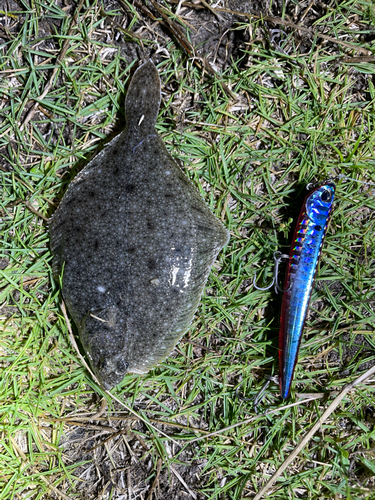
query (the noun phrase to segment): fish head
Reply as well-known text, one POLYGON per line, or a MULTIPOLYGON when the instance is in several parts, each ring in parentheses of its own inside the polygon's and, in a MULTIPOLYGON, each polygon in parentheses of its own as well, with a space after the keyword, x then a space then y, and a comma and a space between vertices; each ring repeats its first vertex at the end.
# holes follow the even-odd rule
POLYGON ((108 390, 120 383, 128 371, 129 363, 126 359, 126 350, 124 347, 124 336, 118 308, 114 304, 99 310, 92 311, 86 315, 82 322, 80 332, 82 343, 85 351, 90 361, 91 368, 102 386, 108 390))
POLYGON ((307 215, 311 221, 312 221, 318 226, 325 226, 334 201, 335 187, 332 182, 326 182, 315 189, 311 192, 307 198, 306 203, 306 209, 307 215))
POLYGON ((100 383, 106 390, 110 390, 121 382, 125 376, 127 372, 129 366, 128 362, 124 360, 122 352, 110 358, 104 357, 99 358, 95 364, 91 362, 94 371, 100 383))

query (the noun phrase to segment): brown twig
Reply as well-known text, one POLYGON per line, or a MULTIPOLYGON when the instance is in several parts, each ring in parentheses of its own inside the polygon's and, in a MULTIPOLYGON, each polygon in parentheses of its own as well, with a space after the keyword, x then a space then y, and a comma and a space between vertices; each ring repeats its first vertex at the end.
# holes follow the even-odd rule
POLYGON ((355 57, 345 57, 343 61, 346 63, 360 63, 371 62, 375 62, 375 56, 359 56, 355 57))
MULTIPOLYGON (((257 19, 288 27, 305 32, 313 36, 315 36, 345 47, 354 50, 358 51, 368 56, 372 55, 371 51, 354 44, 323 34, 316 30, 309 28, 303 27, 292 22, 281 18, 270 16, 264 16, 259 13, 245 13, 224 8, 215 7, 215 10, 219 12, 224 12, 241 17, 245 17, 249 19, 257 19)), ((200 9, 205 8, 200 5, 196 5, 188 2, 183 2, 183 5, 191 8, 200 9)), ((172 3, 176 4, 179 0, 168 0, 172 3)))
POLYGON ((263 497, 285 470, 297 456, 332 413, 333 413, 347 394, 356 386, 363 382, 371 376, 375 374, 375 365, 349 384, 346 385, 342 391, 332 402, 310 430, 304 437, 299 444, 288 457, 275 473, 257 494, 253 500, 259 500, 263 497))
MULTIPOLYGON (((309 34, 343 46, 352 50, 356 50, 367 55, 372 55, 372 52, 359 46, 338 39, 321 33, 319 31, 308 28, 303 27, 289 21, 279 18, 270 16, 258 17, 266 21, 271 22, 275 24, 281 25, 305 32, 309 34)), ((256 17, 255 15, 251 17, 256 17)))
POLYGON ((57 73, 60 68, 60 64, 64 58, 68 49, 70 41, 69 37, 72 35, 74 29, 77 22, 79 13, 84 3, 84 0, 80 0, 80 1, 73 17, 70 28, 68 32, 67 37, 64 43, 60 53, 57 59, 56 64, 48 81, 45 86, 44 90, 37 100, 33 105, 26 116, 22 125, 21 126, 21 130, 24 128, 34 115, 38 106, 38 101, 43 100, 49 91, 52 86, 55 77, 57 73))
POLYGON ((156 475, 151 488, 149 495, 148 495, 146 500, 152 500, 152 496, 155 490, 156 490, 156 486, 158 483, 160 473, 162 464, 162 460, 160 457, 157 462, 157 468, 156 475))
MULTIPOLYGON (((107 415, 105 419, 101 417, 97 417, 98 414, 94 414, 88 416, 80 417, 79 415, 75 415, 66 417, 54 418, 49 418, 45 417, 44 420, 51 422, 61 422, 66 423, 70 425, 85 425, 85 422, 89 421, 98 420, 114 421, 117 420, 131 420, 133 421, 138 419, 134 415, 118 416, 107 415)), ((160 425, 174 427, 183 430, 187 432, 193 432, 207 434, 210 432, 200 428, 195 427, 187 426, 174 422, 165 421, 149 418, 149 421, 160 425)), ((153 413, 153 410, 148 410, 144 409, 143 411, 150 413, 153 413)), ((319 398, 323 396, 320 393, 319 398)), ((315 396, 313 399, 317 399, 315 396)))
POLYGON ((124 0, 118 0, 118 2, 120 5, 120 6, 125 13, 127 15, 131 13, 134 14, 139 18, 139 17, 136 11, 135 12, 135 8, 134 11, 132 11, 128 10, 128 6, 126 4, 124 0))
MULTIPOLYGON (((141 5, 136 1, 134 1, 134 5, 150 17, 153 21, 157 21, 163 25, 169 31, 176 42, 184 49, 187 54, 200 69, 204 68, 217 79, 221 78, 212 67, 206 58, 198 56, 194 46, 191 44, 182 31, 167 15, 164 11, 154 0, 150 0, 151 3, 163 19, 161 20, 155 17, 148 9, 141 5)), ((234 100, 235 97, 226 84, 220 81, 223 90, 234 100)))
POLYGON ((151 3, 155 9, 156 9, 163 19, 164 23, 163 24, 168 28, 172 35, 188 54, 190 56, 196 56, 194 48, 187 39, 182 31, 177 24, 173 22, 154 0, 150 0, 151 3))
POLYGON ((210 5, 204 0, 200 0, 203 5, 208 9, 209 9, 214 16, 220 21, 223 21, 223 18, 218 14, 217 9, 218 8, 214 8, 210 5))
POLYGON ((135 0, 133 0, 133 3, 135 7, 136 7, 149 17, 154 21, 158 21, 158 20, 152 13, 152 12, 143 5, 139 3, 135 0))
MULTIPOLYGON (((121 430, 113 432, 113 433, 103 441, 101 441, 97 444, 88 450, 87 449, 87 453, 92 453, 95 449, 99 448, 104 445, 108 442, 117 437, 128 432, 126 429, 121 429, 121 430)), ((90 437, 90 439, 92 439, 96 437, 100 437, 98 435, 90 437)), ((105 430, 104 432, 109 432, 105 430)), ((103 433, 99 434, 102 435, 102 434, 103 433)))
POLYGON ((106 17, 111 24, 119 31, 123 32, 126 35, 131 39, 136 38, 138 42, 141 42, 142 40, 141 36, 131 31, 124 28, 118 23, 102 9, 100 9, 100 14, 104 17, 106 17))
POLYGON ((36 215, 44 220, 44 221, 48 222, 49 220, 49 218, 43 215, 43 214, 33 207, 30 201, 26 201, 25 204, 28 209, 36 215))

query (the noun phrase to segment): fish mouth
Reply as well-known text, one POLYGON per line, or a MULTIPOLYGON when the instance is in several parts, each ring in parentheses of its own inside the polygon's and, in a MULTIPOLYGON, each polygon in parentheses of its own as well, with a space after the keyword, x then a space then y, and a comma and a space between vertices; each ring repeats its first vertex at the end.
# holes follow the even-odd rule
POLYGON ((108 390, 112 389, 122 381, 128 371, 129 363, 126 357, 124 346, 123 332, 119 330, 118 319, 119 312, 117 306, 111 305, 100 310, 91 311, 85 317, 81 324, 81 329, 80 334, 83 347, 88 358, 92 369, 101 386, 108 390))
POLYGON ((98 379, 100 383, 106 390, 110 390, 121 382, 125 376, 128 371, 129 363, 125 361, 121 353, 113 357, 105 358, 100 358, 96 364, 93 360, 91 363, 94 372, 98 379))

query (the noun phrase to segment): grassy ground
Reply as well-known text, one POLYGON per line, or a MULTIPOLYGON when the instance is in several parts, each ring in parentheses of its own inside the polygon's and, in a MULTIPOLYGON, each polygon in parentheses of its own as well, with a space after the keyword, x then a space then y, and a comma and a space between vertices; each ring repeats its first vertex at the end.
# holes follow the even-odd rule
MULTIPOLYGON (((257 12, 251 11, 247 2, 212 2, 211 11, 202 3, 184 8, 184 2, 144 3, 84 1, 78 6, 66 1, 0 1, 0 175, 1 181, 0 328, 0 499, 108 499, 240 499, 253 498, 346 385, 375 363, 375 284, 374 257, 375 129, 374 4, 369 1, 261 3, 257 12), (168 437, 143 422, 94 384, 72 345, 62 310, 59 284, 52 280, 47 221, 75 173, 124 125, 123 102, 130 76, 140 59, 151 56, 158 65, 162 81, 163 100, 157 127, 172 155, 179 160, 210 206, 231 232, 231 240, 216 262, 191 328, 168 359, 146 376, 127 376, 113 394, 168 437), (256 270, 260 286, 271 278, 272 252, 288 250, 294 221, 304 196, 306 183, 335 178, 337 185, 335 206, 325 243, 290 399, 283 403, 276 385, 270 386, 256 416, 251 402, 238 398, 236 392, 252 399, 262 385, 266 375, 277 374, 277 342, 280 300, 272 290, 261 292, 251 285, 256 270), (248 16, 234 15, 227 10, 240 11, 248 16)), ((374 378, 349 392, 269 491, 270 498, 339 499, 375 499, 374 422, 374 378)))

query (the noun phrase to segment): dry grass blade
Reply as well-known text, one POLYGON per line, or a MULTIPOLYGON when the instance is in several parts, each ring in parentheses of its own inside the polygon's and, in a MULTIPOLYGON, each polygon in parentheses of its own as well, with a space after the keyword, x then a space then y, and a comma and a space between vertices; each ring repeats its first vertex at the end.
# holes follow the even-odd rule
POLYGON ((196 55, 194 49, 183 33, 179 26, 172 20, 171 20, 163 10, 154 0, 149 0, 153 6, 162 17, 165 22, 165 26, 169 28, 173 37, 174 37, 187 53, 188 55, 192 57, 196 55))
MULTIPOLYGON (((48 488, 56 494, 63 500, 73 500, 73 499, 57 489, 50 481, 42 475, 40 479, 48 486, 48 488)), ((25 454, 21 449, 17 443, 13 438, 10 438, 13 447, 22 458, 23 462, 24 462, 23 467, 24 465, 24 468, 26 463, 30 469, 34 471, 32 472, 37 472, 33 466, 30 463, 25 454)))
MULTIPOLYGON (((215 11, 215 16, 218 12, 229 13, 240 17, 244 17, 248 19, 257 19, 275 24, 292 28, 326 40, 345 47, 349 49, 358 51, 368 56, 372 56, 372 52, 358 45, 352 44, 319 32, 318 30, 314 30, 294 23, 285 19, 273 16, 263 15, 260 13, 246 13, 225 8, 216 7, 213 10, 207 3, 202 1, 202 5, 215 11)), ((188 6, 191 8, 202 8, 202 6, 186 2, 182 4, 188 6)), ((178 3, 178 0, 172 0, 172 3, 178 3)))
POLYGON ((197 499, 197 495, 192 491, 183 479, 176 469, 171 465, 170 468, 173 473, 184 487, 192 498, 195 500, 197 499))
POLYGON ((324 412, 311 429, 304 437, 298 445, 260 491, 255 495, 254 500, 261 500, 281 475, 294 460, 323 424, 338 407, 345 396, 353 389, 360 384, 366 381, 370 377, 375 374, 375 366, 372 367, 352 382, 346 385, 339 395, 336 397, 324 412))
POLYGON ((372 52, 358 45, 353 44, 340 39, 329 36, 319 32, 319 31, 304 27, 283 19, 271 16, 265 16, 263 17, 259 16, 259 19, 263 19, 265 21, 271 22, 275 24, 284 26, 292 28, 296 30, 302 31, 311 35, 329 41, 355 51, 360 52, 368 56, 372 56, 372 52))
POLYGON ((200 0, 201 4, 203 5, 212 12, 219 21, 223 21, 223 18, 218 14, 217 10, 213 7, 207 2, 204 0, 200 0))
POLYGON ((26 201, 25 204, 28 209, 36 215, 41 218, 45 221, 48 222, 49 220, 50 219, 39 212, 39 211, 35 209, 29 201, 26 201))
MULTIPOLYGON (((82 363, 90 374, 93 379, 98 386, 100 386, 100 383, 94 374, 84 358, 80 352, 72 331, 64 302, 62 302, 61 307, 66 323, 69 334, 70 340, 76 352, 82 363)), ((103 391, 108 395, 108 397, 115 401, 135 416, 141 421, 149 427, 153 429, 157 434, 160 434, 165 437, 169 440, 179 446, 179 443, 159 429, 158 429, 131 408, 110 392, 106 390, 103 391)))
POLYGON ((375 102, 373 40, 374 13, 366 0, 335 2, 251 2, 251 6, 237 1, 220 2, 204 0, 211 8, 195 1, 90 0, 39 1, 7 3, 20 8, 1 15, 0 38, 0 195, 0 406, 1 451, 0 500, 23 498, 34 500, 55 497, 120 500, 124 498, 192 498, 212 500, 252 498, 284 463, 299 442, 306 445, 267 493, 277 499, 367 498, 375 488, 375 468, 373 464, 374 384, 358 385, 342 399, 333 399, 375 364, 375 259, 373 239, 375 232, 375 102), (159 70, 162 84, 162 101, 157 128, 170 154, 178 161, 211 208, 231 232, 231 240, 214 265, 192 326, 169 358, 146 375, 129 374, 109 395, 96 383, 78 349, 61 309, 60 285, 53 277, 47 224, 72 179, 98 150, 124 127, 124 100, 132 73, 142 60, 152 58, 159 70), (273 251, 287 251, 307 183, 335 177, 337 194, 300 351, 290 402, 281 401, 277 386, 269 385, 257 415, 250 403, 236 397, 239 392, 252 401, 267 375, 277 374, 280 301, 272 291, 259 292, 252 286, 255 270, 261 287, 270 282, 273 251), (27 126, 19 130, 35 96, 44 96, 27 126), (315 424, 319 429, 311 439, 305 435, 315 424), (329 414, 325 413, 332 400, 339 406, 329 414))
MULTIPOLYGON (((38 98, 38 100, 43 100, 46 96, 50 90, 53 84, 56 75, 59 69, 60 65, 64 58, 69 47, 70 41, 70 36, 72 35, 77 22, 80 11, 81 10, 85 0, 80 0, 72 20, 70 28, 66 39, 64 43, 60 53, 57 59, 56 64, 48 81, 45 86, 43 91, 38 98)), ((27 114, 20 128, 22 130, 33 117, 39 104, 38 102, 35 102, 27 114)))
MULTIPOLYGON (((183 33, 181 29, 172 21, 158 4, 153 0, 149 1, 162 17, 164 22, 164 26, 170 30, 171 34, 191 58, 192 56, 194 62, 200 69, 204 68, 212 75, 219 79, 219 75, 212 67, 208 60, 204 57, 200 57, 195 49, 183 33)), ((234 95, 225 83, 221 81, 221 86, 228 96, 234 99, 234 95)), ((157 20, 150 11, 137 3, 136 2, 137 7, 141 9, 154 20, 157 20)))

